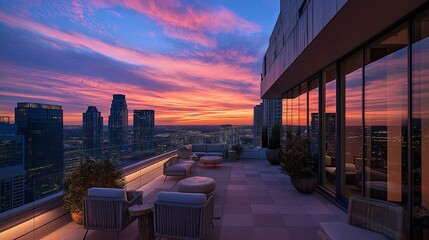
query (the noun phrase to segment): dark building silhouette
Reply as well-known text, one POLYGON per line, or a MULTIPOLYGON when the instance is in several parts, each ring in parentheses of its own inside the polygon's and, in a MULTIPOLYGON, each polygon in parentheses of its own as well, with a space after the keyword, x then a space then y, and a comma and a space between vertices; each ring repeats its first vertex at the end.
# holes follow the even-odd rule
POLYGON ((99 158, 102 153, 102 140, 103 122, 103 118, 100 113, 95 106, 89 106, 87 110, 83 115, 83 148, 85 152, 85 157, 90 157, 99 158))
POLYGON ((152 153, 155 151, 154 138, 155 114, 155 110, 134 110, 133 121, 133 136, 134 140, 133 151, 137 151, 145 153, 152 153))
POLYGON ((262 143, 262 137, 261 139, 262 134, 263 118, 263 103, 260 104, 255 106, 254 107, 253 126, 253 147, 260 147, 262 143))
POLYGON ((109 133, 109 140, 110 150, 112 155, 115 159, 120 157, 122 152, 126 152, 128 148, 128 113, 127 106, 125 98, 125 95, 115 94, 113 98, 110 110, 109 123, 108 121, 109 133))
POLYGON ((17 124, 9 124, 9 118, 0 117, 0 213, 20 206, 25 203, 24 188, 25 173, 24 164, 24 153, 25 147, 23 135, 17 134, 17 124), (7 119, 7 122, 2 120, 7 119))
POLYGON ((64 173, 63 144, 63 113, 62 106, 45 104, 22 102, 24 103, 18 103, 15 109, 15 121, 18 127, 18 134, 24 135, 25 141, 25 166, 26 176, 25 193, 26 203, 34 201, 60 190, 62 186, 64 173))

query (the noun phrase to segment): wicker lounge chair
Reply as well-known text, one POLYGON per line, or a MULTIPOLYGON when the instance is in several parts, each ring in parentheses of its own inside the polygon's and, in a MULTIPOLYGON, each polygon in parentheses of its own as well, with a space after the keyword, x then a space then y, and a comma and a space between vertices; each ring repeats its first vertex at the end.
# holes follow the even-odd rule
POLYGON ((103 188, 90 188, 88 191, 88 196, 83 198, 84 214, 84 228, 87 229, 84 238, 85 239, 89 229, 96 230, 116 232, 116 238, 118 239, 120 231, 127 227, 130 223, 136 219, 135 217, 130 217, 128 209, 131 206, 135 204, 142 204, 142 192, 132 191, 125 191, 125 189, 103 188))
POLYGON ((160 192, 157 199, 154 204, 154 217, 155 235, 158 237, 162 237, 180 239, 203 239, 205 235, 207 227, 211 224, 213 225, 212 221, 214 209, 214 200, 213 196, 206 197, 206 195, 202 193, 190 193, 168 192, 160 192))
POLYGON ((319 239, 327 240, 344 239, 385 239, 398 240, 403 239, 403 208, 396 204, 385 201, 362 197, 355 196, 350 198, 349 202, 347 223, 333 222, 320 222, 321 227, 319 230, 319 239))

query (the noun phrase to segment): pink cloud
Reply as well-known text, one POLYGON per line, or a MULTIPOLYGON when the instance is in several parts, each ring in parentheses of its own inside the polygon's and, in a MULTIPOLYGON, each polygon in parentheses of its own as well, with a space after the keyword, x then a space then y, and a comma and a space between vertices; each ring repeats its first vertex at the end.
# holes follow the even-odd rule
POLYGON ((151 0, 98 0, 93 2, 97 7, 106 8, 118 6, 136 11, 147 16, 163 27, 165 35, 177 39, 198 44, 207 47, 216 47, 216 41, 210 37, 211 34, 226 33, 232 33, 236 32, 246 34, 257 32, 261 31, 261 26, 240 17, 224 7, 210 8, 199 8, 195 6, 187 5, 178 0, 161 1, 151 0))

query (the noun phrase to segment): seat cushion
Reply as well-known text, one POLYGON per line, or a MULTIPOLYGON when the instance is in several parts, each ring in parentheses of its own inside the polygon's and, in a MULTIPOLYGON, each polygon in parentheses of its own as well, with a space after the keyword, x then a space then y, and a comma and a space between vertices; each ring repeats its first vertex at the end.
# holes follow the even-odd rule
POLYGON ((190 163, 191 162, 181 162, 168 167, 166 170, 167 171, 176 172, 185 172, 192 167, 193 164, 195 164, 194 162, 190 163))
POLYGON ((360 240, 364 239, 379 240, 387 240, 388 238, 381 234, 377 233, 364 229, 356 227, 346 223, 338 222, 321 222, 320 225, 321 227, 319 231, 319 239, 344 240, 342 239, 353 240, 360 240))
POLYGON ((207 200, 206 195, 202 193, 190 193, 170 192, 166 192, 162 191, 158 193, 157 201, 162 202, 180 203, 189 204, 204 204, 207 200))
POLYGON ((106 188, 102 188, 95 187, 88 189, 88 196, 95 197, 115 198, 127 200, 126 190, 124 189, 106 188))
POLYGON ((223 149, 224 149, 224 145, 220 144, 208 144, 207 147, 207 152, 218 152, 222 153, 223 149))
POLYGON ((192 152, 192 154, 195 154, 199 156, 204 156, 208 153, 204 152, 192 152))
POLYGON ((204 155, 207 156, 218 156, 222 157, 224 155, 220 152, 208 152, 204 155))
POLYGON ((207 151, 206 144, 192 144, 192 152, 205 152, 207 151))

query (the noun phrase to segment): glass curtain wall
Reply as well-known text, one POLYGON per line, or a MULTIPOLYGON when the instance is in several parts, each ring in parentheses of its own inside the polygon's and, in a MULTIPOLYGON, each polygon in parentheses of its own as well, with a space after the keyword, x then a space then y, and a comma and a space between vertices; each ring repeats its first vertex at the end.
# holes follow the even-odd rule
POLYGON ((324 148, 324 160, 322 172, 322 185, 332 192, 336 191, 335 183, 337 171, 336 170, 336 112, 337 114, 336 107, 336 67, 334 63, 323 71, 323 81, 325 85, 325 90, 324 94, 325 100, 324 108, 322 112, 324 115, 324 148))
POLYGON ((369 197, 396 202, 406 203, 407 175, 407 140, 408 86, 408 31, 406 23, 398 27, 373 43, 366 48, 365 71, 365 160, 365 195, 369 197))
POLYGON ((311 138, 311 150, 314 162, 319 162, 319 78, 309 81, 308 88, 308 106, 309 126, 309 131, 311 138))
POLYGON ((429 10, 426 10, 415 18, 413 22, 412 49, 412 144, 412 166, 413 190, 412 215, 414 228, 413 229, 414 239, 429 239, 429 146, 429 55, 429 10))
POLYGON ((308 115, 307 106, 307 82, 305 82, 301 84, 299 90, 299 97, 298 95, 299 101, 299 133, 308 133, 308 129, 307 131, 308 125, 308 120, 307 113, 308 115))
POLYGON ((363 122, 362 115, 362 102, 363 98, 362 89, 363 85, 362 72, 362 67, 363 53, 359 52, 341 62, 341 80, 344 86, 344 139, 344 152, 340 161, 342 166, 340 192, 347 198, 354 195, 361 195, 362 177, 362 160, 363 130, 362 126, 363 122))

